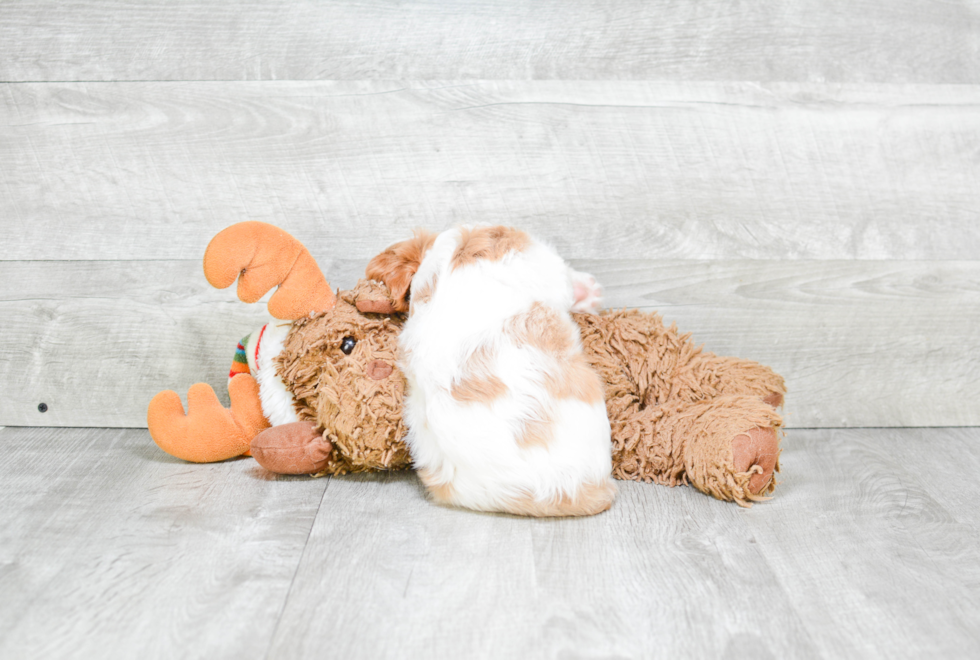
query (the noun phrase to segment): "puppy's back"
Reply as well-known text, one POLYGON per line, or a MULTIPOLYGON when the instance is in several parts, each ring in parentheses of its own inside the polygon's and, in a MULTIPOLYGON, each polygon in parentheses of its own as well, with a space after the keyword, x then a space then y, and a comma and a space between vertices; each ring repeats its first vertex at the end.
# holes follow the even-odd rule
POLYGON ((426 254, 411 284, 411 312, 400 339, 401 356, 408 383, 405 414, 411 431, 408 440, 418 472, 435 500, 476 509, 531 515, 588 515, 607 509, 613 501, 609 431, 601 382, 582 356, 578 330, 568 313, 573 296, 568 267, 553 250, 520 232, 500 228, 454 229, 440 235, 426 254))

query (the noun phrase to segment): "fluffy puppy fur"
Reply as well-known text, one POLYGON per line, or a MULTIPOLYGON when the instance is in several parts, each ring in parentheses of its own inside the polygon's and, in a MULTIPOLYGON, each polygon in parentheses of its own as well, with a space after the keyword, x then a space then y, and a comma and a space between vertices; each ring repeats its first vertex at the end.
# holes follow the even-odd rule
POLYGON ((399 365, 408 382, 404 413, 409 429, 407 440, 415 467, 434 501, 480 510, 539 516, 591 515, 609 509, 616 493, 611 477, 610 429, 600 379, 583 357, 579 330, 569 311, 596 311, 599 289, 593 277, 573 270, 551 248, 512 228, 479 226, 451 229, 436 236, 423 232, 389 248, 370 262, 366 275, 389 285, 397 309, 410 312, 399 339, 399 365))

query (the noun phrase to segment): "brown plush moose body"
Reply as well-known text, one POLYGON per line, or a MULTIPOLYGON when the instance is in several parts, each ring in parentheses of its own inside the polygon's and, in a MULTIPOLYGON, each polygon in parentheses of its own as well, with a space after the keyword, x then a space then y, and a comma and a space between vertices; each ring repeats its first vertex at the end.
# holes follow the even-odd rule
MULTIPOLYGON (((398 365, 398 334, 411 311, 409 287, 362 279, 352 291, 333 292, 307 249, 286 232, 261 222, 243 222, 223 230, 210 242, 203 261, 206 278, 216 287, 225 288, 238 279, 238 297, 252 303, 278 285, 268 304, 270 313, 284 323, 271 323, 241 342, 239 363, 228 383, 231 409, 222 408, 210 386, 200 383, 189 388, 187 415, 174 391, 160 392, 150 403, 147 422, 153 439, 167 453, 194 462, 217 461, 251 453, 264 467, 278 473, 332 475, 361 471, 411 468, 402 413, 406 384, 398 365)), ((776 412, 786 394, 783 379, 762 364, 705 352, 674 327, 665 327, 659 315, 632 310, 574 314, 586 359, 602 380, 611 431, 613 477, 671 485, 687 483, 712 496, 747 506, 774 490, 782 419, 776 412)), ((547 507, 538 509, 536 515, 550 515, 547 507)))

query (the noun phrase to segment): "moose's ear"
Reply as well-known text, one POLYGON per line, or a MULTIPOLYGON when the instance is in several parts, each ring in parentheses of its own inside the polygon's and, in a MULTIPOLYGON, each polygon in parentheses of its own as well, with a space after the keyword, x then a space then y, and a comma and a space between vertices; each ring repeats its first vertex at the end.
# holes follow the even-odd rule
POLYGON ((355 307, 362 313, 393 314, 398 311, 395 306, 388 286, 382 282, 369 280, 361 279, 351 292, 355 307))
POLYGON ((383 282, 390 291, 393 310, 397 312, 406 312, 409 308, 409 292, 412 278, 419 268, 425 253, 435 240, 436 235, 422 230, 416 230, 412 239, 396 243, 372 259, 366 270, 366 274, 369 279, 383 282))

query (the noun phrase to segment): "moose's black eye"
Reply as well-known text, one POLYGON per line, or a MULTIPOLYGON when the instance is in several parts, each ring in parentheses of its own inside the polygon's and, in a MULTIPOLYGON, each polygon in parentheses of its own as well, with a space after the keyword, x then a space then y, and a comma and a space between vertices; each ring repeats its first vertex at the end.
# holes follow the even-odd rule
POLYGON ((348 336, 343 339, 340 347, 342 352, 346 355, 350 355, 354 348, 356 341, 353 337, 348 336))

